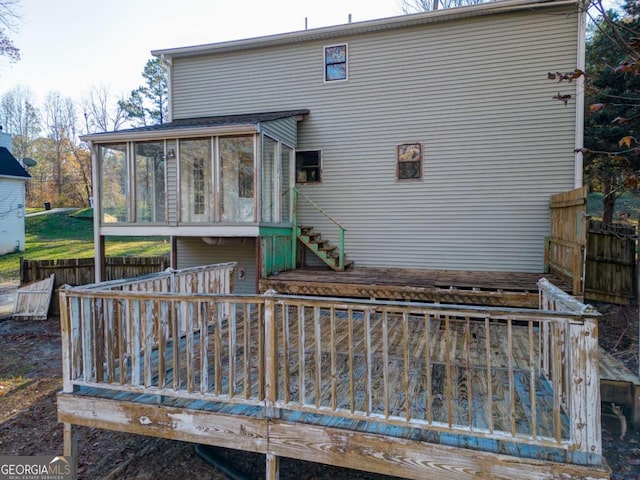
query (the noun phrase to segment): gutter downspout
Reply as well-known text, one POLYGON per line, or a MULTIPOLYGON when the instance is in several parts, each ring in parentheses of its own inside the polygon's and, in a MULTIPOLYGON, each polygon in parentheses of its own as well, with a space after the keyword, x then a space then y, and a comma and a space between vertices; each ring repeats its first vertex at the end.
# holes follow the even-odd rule
MULTIPOLYGON (((585 108, 585 81, 584 76, 580 76, 576 81, 575 146, 574 175, 574 188, 580 188, 583 184, 583 155, 581 150, 583 147, 585 108)), ((586 28, 586 10, 589 5, 589 0, 582 0, 578 6, 578 22, 577 45, 577 69, 585 71, 586 28)))

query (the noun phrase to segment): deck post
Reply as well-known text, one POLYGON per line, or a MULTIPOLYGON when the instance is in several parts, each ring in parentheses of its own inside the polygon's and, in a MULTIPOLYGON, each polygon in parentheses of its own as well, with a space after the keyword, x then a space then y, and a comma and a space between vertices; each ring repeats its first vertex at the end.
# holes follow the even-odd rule
POLYGON ((570 437, 576 451, 581 458, 575 458, 576 463, 591 464, 601 464, 602 445, 601 440, 600 396, 598 364, 599 349, 598 344, 597 319, 586 317, 583 324, 569 324, 569 334, 571 362, 571 369, 569 378, 571 379, 570 432, 570 437))
POLYGON ((71 456, 77 459, 77 444, 78 446, 76 431, 73 424, 64 422, 63 425, 63 456, 71 456))
POLYGON ((277 387, 278 383, 277 372, 277 333, 275 317, 275 302, 274 297, 277 293, 273 290, 268 290, 264 295, 265 301, 264 305, 265 333, 265 401, 266 410, 265 413, 268 418, 273 418, 278 417, 278 412, 275 406, 277 398, 277 387))
POLYGON ((270 453, 266 453, 266 480, 279 480, 279 457, 270 453))
POLYGON ((73 386, 71 382, 71 366, 72 362, 71 355, 71 330, 69 310, 69 304, 65 285, 59 290, 60 317, 61 325, 62 359, 63 389, 65 393, 73 393, 73 386))

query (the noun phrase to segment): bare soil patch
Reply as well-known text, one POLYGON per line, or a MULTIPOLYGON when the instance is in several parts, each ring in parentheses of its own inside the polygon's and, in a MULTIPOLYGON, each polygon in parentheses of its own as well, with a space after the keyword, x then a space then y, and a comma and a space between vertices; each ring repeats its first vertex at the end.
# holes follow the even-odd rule
MULTIPOLYGON (((14 320, 10 318, 0 319, 0 455, 49 455, 62 453, 63 438, 62 427, 56 420, 56 392, 61 389, 61 344, 58 318, 52 317, 45 321, 14 320)), ((219 471, 204 462, 196 455, 193 444, 90 428, 78 427, 80 479, 122 479, 143 480, 184 478, 221 480, 227 478, 219 471)), ((600 344, 625 363, 632 371, 637 372, 638 352, 638 307, 622 307, 600 304, 595 306, 605 315, 600 324, 600 344)), ((605 406, 603 410, 603 441, 606 458, 613 472, 612 478, 616 480, 640 480, 640 433, 630 426, 624 440, 620 440, 620 423, 605 406)), ((294 480, 340 480, 344 479, 385 480, 391 477, 297 461, 283 459, 281 463, 281 478, 294 480)), ((243 476, 252 479, 264 478, 264 456, 222 449, 214 449, 215 454, 243 476)))

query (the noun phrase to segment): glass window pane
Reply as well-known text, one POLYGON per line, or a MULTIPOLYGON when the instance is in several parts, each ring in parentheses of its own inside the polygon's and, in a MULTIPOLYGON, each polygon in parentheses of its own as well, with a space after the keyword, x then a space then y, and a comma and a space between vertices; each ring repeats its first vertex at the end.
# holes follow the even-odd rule
POLYGON ((211 138, 179 140, 179 151, 181 219, 182 222, 213 222, 212 183, 212 161, 211 138))
POLYGON ((283 145, 281 152, 281 199, 282 203, 281 214, 281 222, 290 222, 291 175, 291 167, 293 151, 291 148, 283 145))
POLYGON ((136 185, 136 222, 165 222, 165 182, 164 149, 163 142, 144 142, 134 144, 134 161, 136 185))
POLYGON ((221 186, 221 216, 223 222, 255 222, 254 207, 254 164, 253 137, 234 137, 232 138, 220 138, 221 186))
POLYGON ((346 62, 346 45, 341 45, 339 46, 329 47, 325 48, 325 60, 326 64, 330 64, 337 63, 346 62))
POLYGON ((105 145, 101 145, 99 152, 100 158, 101 194, 101 218, 103 223, 127 222, 127 203, 126 201, 128 192, 127 183, 127 165, 126 144, 105 145))
POLYGON ((326 70, 326 81, 338 80, 342 80, 346 79, 346 64, 333 64, 331 65, 327 65, 326 70))
POLYGON ((277 142, 267 137, 264 137, 262 168, 262 219, 263 222, 277 222, 277 205, 276 178, 275 161, 277 153, 277 142))

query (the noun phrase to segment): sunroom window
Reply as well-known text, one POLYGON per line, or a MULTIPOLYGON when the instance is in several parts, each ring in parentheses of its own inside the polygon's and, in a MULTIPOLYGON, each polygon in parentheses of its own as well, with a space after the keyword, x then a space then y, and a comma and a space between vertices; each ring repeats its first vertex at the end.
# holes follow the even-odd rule
POLYGON ((179 145, 181 222, 189 223, 212 222, 214 213, 212 197, 213 184, 212 179, 213 172, 212 167, 212 157, 211 138, 204 138, 200 139, 180 139, 179 145))
POLYGON ((101 188, 100 192, 101 208, 101 218, 104 223, 126 222, 128 220, 127 211, 127 198, 128 194, 127 181, 127 143, 119 143, 121 144, 103 145, 100 146, 100 152, 101 166, 100 170, 101 176, 101 188))
POLYGON ((221 191, 221 218, 223 222, 251 222, 255 220, 254 175, 254 137, 224 137, 219 139, 220 151, 221 191))
POLYGON ((134 154, 136 210, 136 222, 164 222, 166 217, 165 192, 164 142, 142 142, 134 144, 134 154))

